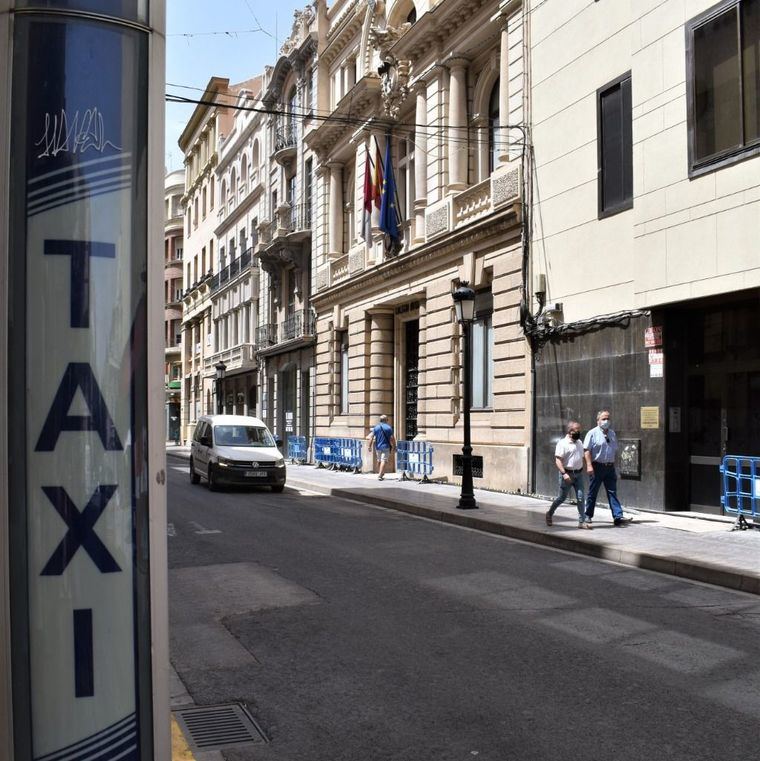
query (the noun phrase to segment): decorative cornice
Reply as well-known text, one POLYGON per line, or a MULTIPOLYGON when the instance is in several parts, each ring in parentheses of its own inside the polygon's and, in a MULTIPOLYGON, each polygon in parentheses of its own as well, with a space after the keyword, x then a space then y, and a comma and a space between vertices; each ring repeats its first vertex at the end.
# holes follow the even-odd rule
POLYGON ((343 17, 339 18, 328 33, 326 46, 320 56, 328 65, 333 63, 344 50, 347 44, 361 31, 364 21, 367 4, 366 0, 362 0, 346 10, 343 17))

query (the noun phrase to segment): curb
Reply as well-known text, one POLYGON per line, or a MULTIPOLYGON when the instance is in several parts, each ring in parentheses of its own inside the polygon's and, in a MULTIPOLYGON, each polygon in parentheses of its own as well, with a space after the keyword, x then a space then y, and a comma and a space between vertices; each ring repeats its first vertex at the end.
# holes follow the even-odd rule
POLYGON ((327 487, 290 478, 286 487, 307 489, 324 495, 348 499, 458 526, 599 559, 610 561, 624 565, 732 589, 760 596, 760 577, 752 576, 720 566, 697 562, 687 558, 670 557, 610 547, 584 541, 580 539, 497 522, 468 515, 451 513, 433 508, 411 505, 400 501, 373 495, 371 499, 347 489, 327 487))
MULTIPOLYGON (((452 513, 434 508, 412 505, 386 497, 358 495, 349 489, 328 487, 297 479, 289 478, 285 490, 305 489, 327 496, 333 496, 401 512, 420 517, 543 546, 650 571, 731 589, 760 596, 760 576, 749 575, 720 566, 681 557, 671 557, 610 547, 558 534, 550 534, 540 530, 506 524, 466 514, 452 513)), ((167 452, 167 457, 187 461, 190 456, 182 453, 167 452)))

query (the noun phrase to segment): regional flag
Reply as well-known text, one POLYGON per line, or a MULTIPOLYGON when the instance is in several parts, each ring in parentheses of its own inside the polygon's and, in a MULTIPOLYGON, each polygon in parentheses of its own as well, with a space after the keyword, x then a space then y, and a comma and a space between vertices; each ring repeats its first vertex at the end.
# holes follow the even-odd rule
POLYGON ((372 223, 371 219, 374 196, 373 192, 374 190, 372 176, 371 162, 369 152, 367 150, 365 160, 364 190, 362 232, 365 242, 371 243, 372 230, 372 223))

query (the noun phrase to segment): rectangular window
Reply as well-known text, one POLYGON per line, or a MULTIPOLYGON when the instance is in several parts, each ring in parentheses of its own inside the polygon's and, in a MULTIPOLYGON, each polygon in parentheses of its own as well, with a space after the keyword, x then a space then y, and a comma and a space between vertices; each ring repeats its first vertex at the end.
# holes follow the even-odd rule
POLYGON ((597 95, 598 159, 598 210, 600 219, 633 207, 633 198, 632 98, 631 76, 630 72, 599 89, 597 95))
POLYGON ((686 42, 688 79, 687 83, 690 173, 694 176, 760 152, 760 0, 726 0, 686 24, 686 42))
POLYGON ((472 352, 472 409, 484 409, 493 407, 493 377, 494 373, 493 362, 493 323, 492 319, 493 307, 492 293, 490 290, 476 294, 475 305, 475 318, 471 330, 472 352))
POLYGON ((340 339, 339 346, 339 414, 343 415, 348 414, 349 382, 349 354, 348 331, 343 331, 338 334, 340 339))

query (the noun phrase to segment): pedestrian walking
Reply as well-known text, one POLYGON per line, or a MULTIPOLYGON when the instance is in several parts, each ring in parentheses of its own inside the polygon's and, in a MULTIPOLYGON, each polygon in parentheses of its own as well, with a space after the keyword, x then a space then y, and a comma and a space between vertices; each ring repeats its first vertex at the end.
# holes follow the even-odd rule
POLYGON ((557 469, 559 478, 559 491, 558 495, 551 505, 545 516, 547 526, 551 526, 554 513, 557 509, 569 496, 571 489, 575 491, 576 502, 579 519, 579 528, 586 529, 591 529, 591 522, 586 520, 584 496, 585 490, 584 465, 584 452, 583 445, 580 440, 580 422, 571 419, 566 426, 566 435, 558 441, 555 450, 555 465, 557 469))
POLYGON ((590 480, 586 504, 586 520, 590 523, 593 519, 598 493, 603 483, 606 491, 615 526, 623 526, 632 520, 624 516, 621 504, 617 495, 617 478, 615 468, 615 459, 618 446, 616 434, 611 427, 609 410, 600 410, 597 415, 597 426, 586 434, 583 446, 587 472, 590 480))
POLYGON ((381 415, 378 424, 374 426, 368 437, 369 447, 370 453, 374 447, 377 452, 378 460, 380 464, 378 480, 384 481, 385 471, 390 454, 396 446, 396 442, 392 428, 388 422, 388 415, 381 415))

